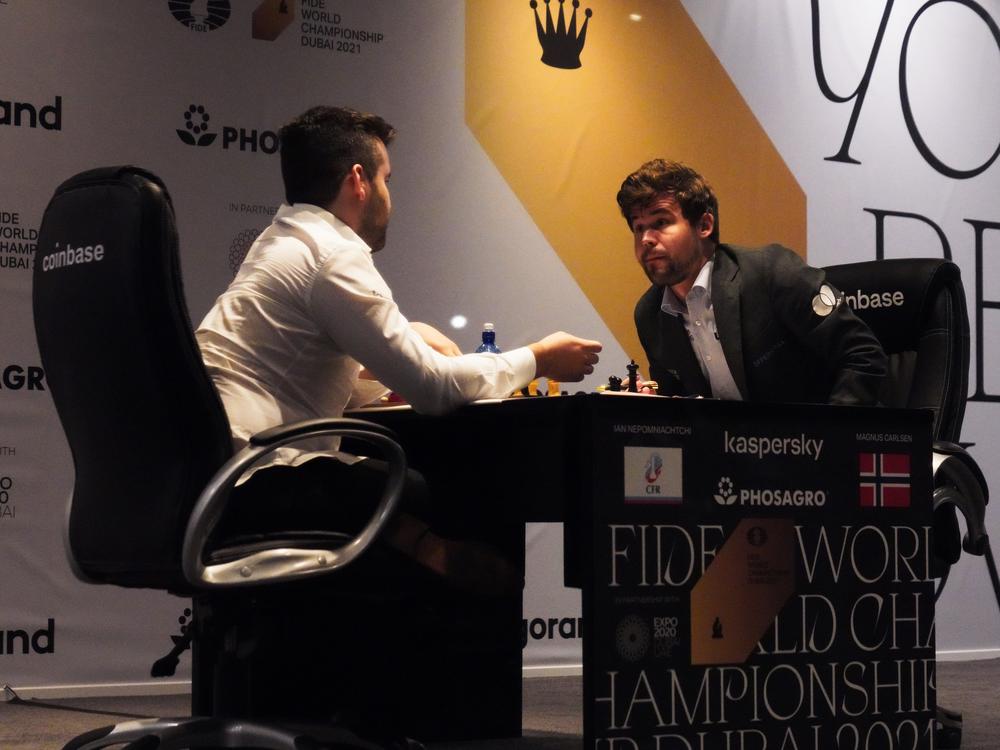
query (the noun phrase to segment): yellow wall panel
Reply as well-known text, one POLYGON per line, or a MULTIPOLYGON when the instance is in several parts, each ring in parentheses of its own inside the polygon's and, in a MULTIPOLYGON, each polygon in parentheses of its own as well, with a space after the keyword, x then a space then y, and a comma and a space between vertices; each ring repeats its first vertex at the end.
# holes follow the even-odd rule
MULTIPOLYGON (((560 69, 545 65, 529 0, 466 0, 466 123, 628 354, 639 360, 642 354, 632 323, 632 306, 649 283, 633 258, 630 237, 614 198, 622 179, 647 159, 662 157, 686 162, 704 174, 719 196, 721 240, 752 245, 778 241, 806 254, 806 196, 729 77, 678 0, 584 1, 577 12, 577 26, 583 26, 585 8, 592 10, 579 69, 560 69)), ((545 27, 545 2, 538 0, 538 13, 545 27)), ((558 18, 559 2, 552 0, 550 7, 554 20, 558 18)), ((565 2, 566 24, 570 22, 573 4, 565 2)))

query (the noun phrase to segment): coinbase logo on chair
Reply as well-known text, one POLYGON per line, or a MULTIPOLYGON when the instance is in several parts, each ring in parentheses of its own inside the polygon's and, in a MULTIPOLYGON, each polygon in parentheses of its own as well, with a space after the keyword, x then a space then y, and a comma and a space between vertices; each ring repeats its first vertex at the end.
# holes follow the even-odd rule
POLYGON ((650 447, 626 446, 624 450, 624 503, 629 504, 678 504, 682 503, 683 487, 682 463, 683 453, 682 448, 650 447))
POLYGON ((49 272, 54 270, 103 261, 105 257, 105 249, 102 243, 87 245, 80 244, 74 247, 72 243, 66 243, 64 248, 60 243, 56 241, 54 250, 42 258, 42 272, 49 272))

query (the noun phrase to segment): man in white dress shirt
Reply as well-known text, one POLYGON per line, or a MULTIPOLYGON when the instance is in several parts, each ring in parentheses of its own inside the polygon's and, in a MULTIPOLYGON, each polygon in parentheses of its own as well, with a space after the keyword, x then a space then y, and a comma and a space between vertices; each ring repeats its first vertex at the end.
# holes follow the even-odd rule
MULTIPOLYGON (((602 345, 561 332, 502 354, 461 354, 454 343, 430 326, 409 322, 394 303, 391 290, 374 266, 373 255, 384 247, 391 208, 389 146, 396 132, 382 118, 345 108, 313 107, 280 130, 281 162, 286 201, 249 251, 233 282, 207 314, 196 333, 204 361, 227 411, 236 448, 244 446, 251 435, 274 425, 305 419, 341 416, 376 380, 424 413, 440 413, 476 399, 507 396, 538 376, 573 382, 592 372, 602 345)), ((378 463, 335 454, 336 445, 328 442, 282 450, 243 484, 239 515, 223 523, 230 532, 253 532, 252 519, 266 507, 291 513, 298 524, 322 524, 332 507, 352 525, 362 524, 371 508, 370 502, 349 502, 345 497, 377 493, 381 477, 378 463)), ((438 573, 462 575, 468 567, 467 550, 439 537, 411 513, 403 513, 387 535, 391 544, 438 573)), ((406 502, 419 515, 422 494, 415 479, 406 502)))

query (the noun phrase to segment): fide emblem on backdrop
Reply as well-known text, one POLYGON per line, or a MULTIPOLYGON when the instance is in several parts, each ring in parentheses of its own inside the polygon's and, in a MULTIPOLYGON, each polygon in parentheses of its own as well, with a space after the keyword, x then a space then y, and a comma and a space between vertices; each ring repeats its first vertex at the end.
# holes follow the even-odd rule
POLYGON ((192 31, 201 32, 212 31, 222 26, 228 21, 231 12, 230 0, 198 0, 168 0, 169 10, 176 20, 192 31))

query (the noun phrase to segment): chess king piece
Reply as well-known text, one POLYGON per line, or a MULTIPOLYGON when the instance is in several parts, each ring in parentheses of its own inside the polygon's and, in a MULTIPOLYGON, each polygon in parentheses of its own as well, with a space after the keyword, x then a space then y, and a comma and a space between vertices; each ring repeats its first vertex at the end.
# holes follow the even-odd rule
POLYGON ((626 368, 628 373, 628 383, 627 388, 628 392, 635 393, 639 393, 638 384, 638 364, 632 359, 626 368))

